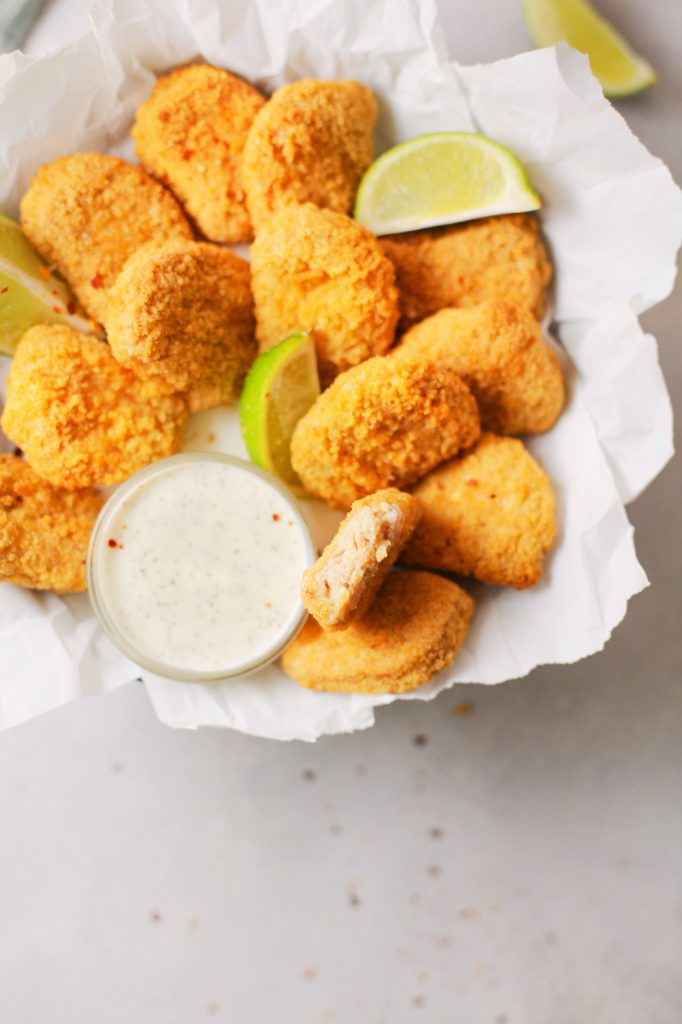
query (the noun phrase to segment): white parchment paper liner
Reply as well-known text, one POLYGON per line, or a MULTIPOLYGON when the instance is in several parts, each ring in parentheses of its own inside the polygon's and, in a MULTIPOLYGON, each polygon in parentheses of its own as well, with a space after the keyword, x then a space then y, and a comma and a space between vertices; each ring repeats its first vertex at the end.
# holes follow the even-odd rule
MULTIPOLYGON (((556 267, 555 322, 569 358, 570 402, 556 428, 528 445, 552 478, 558 498, 560 539, 541 585, 521 593, 472 585, 479 607, 470 633, 453 666, 404 699, 428 699, 455 682, 497 683, 524 675, 540 664, 574 662, 601 649, 626 611, 628 599, 648 584, 636 556, 624 504, 644 489, 672 455, 671 412, 653 340, 641 331, 636 316, 671 292, 682 229, 682 199, 665 166, 649 154, 602 95, 584 57, 563 45, 468 69, 447 62, 432 0, 306 0, 306 4, 276 0, 195 0, 178 11, 160 0, 113 0, 95 7, 89 32, 77 42, 38 60, 17 54, 0 57, 0 208, 11 215, 37 166, 59 155, 85 149, 122 150, 135 108, 148 95, 158 71, 201 58, 236 71, 267 90, 304 76, 357 78, 376 91, 381 105, 379 148, 430 130, 480 130, 508 146, 523 160, 544 200, 542 222, 556 267)), ((85 598, 34 594, 6 584, 0 586, 0 726, 5 728, 80 696, 110 690, 142 674, 100 633, 85 598)), ((182 684, 143 674, 154 707, 161 720, 175 727, 220 726, 280 739, 306 739, 368 727, 375 721, 373 707, 395 699, 389 696, 317 694, 302 690, 273 665, 256 676, 219 685, 182 684)), ((196 419, 192 447, 202 447, 210 430, 218 434, 217 448, 242 453, 234 412, 222 410, 196 419)), ((320 541, 328 536, 335 518, 305 504, 320 541)), ((12 447, 0 436, 0 450, 12 447)))

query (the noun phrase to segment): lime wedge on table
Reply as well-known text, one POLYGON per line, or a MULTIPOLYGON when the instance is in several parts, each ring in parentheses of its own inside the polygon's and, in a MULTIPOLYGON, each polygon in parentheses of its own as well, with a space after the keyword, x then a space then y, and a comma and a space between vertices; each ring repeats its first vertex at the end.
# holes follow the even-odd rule
POLYGON ((592 71, 599 81, 605 94, 610 97, 623 97, 639 92, 656 82, 656 74, 649 64, 635 53, 611 25, 594 10, 586 0, 524 0, 524 14, 529 31, 537 46, 551 46, 563 39, 576 49, 588 55, 592 71))
POLYGON ((240 418, 242 431, 249 456, 253 462, 274 474, 297 493, 302 493, 301 484, 291 465, 290 445, 295 426, 312 405, 320 391, 313 339, 306 333, 296 333, 258 356, 247 375, 240 402, 240 418))
POLYGON ((20 338, 29 327, 41 323, 67 323, 81 331, 91 330, 88 321, 77 315, 75 301, 68 288, 42 261, 39 255, 23 234, 18 223, 0 213, 0 354, 12 355, 20 338))
POLYGON ((522 165, 509 150, 480 134, 460 132, 445 132, 419 136, 387 151, 372 164, 361 181, 357 195, 354 215, 357 220, 378 235, 455 223, 488 215, 536 210, 541 205, 522 165))

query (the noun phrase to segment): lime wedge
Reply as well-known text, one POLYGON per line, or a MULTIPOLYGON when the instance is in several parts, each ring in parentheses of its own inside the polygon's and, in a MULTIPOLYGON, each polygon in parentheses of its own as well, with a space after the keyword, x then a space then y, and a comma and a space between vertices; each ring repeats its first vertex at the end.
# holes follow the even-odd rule
POLYGON ((77 314, 76 302, 68 288, 42 261, 39 255, 23 234, 20 225, 0 213, 0 354, 12 355, 20 338, 27 329, 36 324, 58 322, 67 323, 79 331, 89 332, 92 328, 89 322, 77 314))
POLYGON ((314 342, 308 333, 296 333, 259 355, 247 375, 240 402, 240 419, 242 432, 249 456, 254 463, 274 474, 297 493, 304 493, 299 478, 291 466, 290 451, 291 438, 297 423, 313 404, 320 392, 314 342))
POLYGON ((509 150, 480 134, 459 132, 425 134, 388 150, 372 164, 362 179, 357 194, 354 215, 357 220, 378 235, 455 223, 489 215, 536 210, 541 205, 522 165, 509 150))
POLYGON ((553 45, 563 39, 576 49, 588 55, 592 72, 599 81, 605 94, 610 97, 625 97, 641 91, 655 83, 656 75, 651 66, 634 52, 621 35, 584 0, 524 0, 524 14, 528 29, 535 43, 541 47, 553 45))

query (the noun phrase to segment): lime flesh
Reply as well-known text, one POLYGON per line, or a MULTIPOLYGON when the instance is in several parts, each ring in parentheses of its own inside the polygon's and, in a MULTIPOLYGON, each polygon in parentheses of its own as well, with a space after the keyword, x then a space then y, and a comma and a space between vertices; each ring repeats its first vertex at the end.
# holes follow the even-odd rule
POLYGON ((21 336, 32 326, 43 323, 66 323, 78 330, 86 332, 90 330, 90 323, 76 313, 76 304, 67 286, 46 267, 35 250, 24 236, 19 225, 8 217, 0 214, 0 354, 12 355, 21 336))
POLYGON ((358 190, 354 214, 357 220, 378 235, 454 223, 494 214, 529 211, 540 208, 540 200, 519 160, 506 148, 478 133, 446 132, 420 136, 390 149, 374 162, 363 177, 358 190))
POLYGON ((313 404, 320 392, 314 344, 310 336, 303 332, 292 335, 257 357, 247 376, 240 402, 240 419, 242 432, 250 460, 279 478, 297 494, 303 493, 301 483, 291 464, 290 451, 291 439, 297 423, 313 404))
POLYGON ((524 0, 524 14, 529 31, 537 46, 551 46, 563 39, 576 49, 588 55, 592 72, 599 81, 605 94, 613 98, 632 95, 652 85, 656 80, 655 72, 648 63, 634 52, 622 36, 584 0, 524 0))

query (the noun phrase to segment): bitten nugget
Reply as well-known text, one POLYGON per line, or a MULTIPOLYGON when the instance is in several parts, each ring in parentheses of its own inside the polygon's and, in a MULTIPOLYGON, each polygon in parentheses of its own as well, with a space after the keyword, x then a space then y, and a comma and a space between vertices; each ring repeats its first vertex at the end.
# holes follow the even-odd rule
POLYGON ((106 316, 108 291, 129 256, 145 243, 154 240, 192 238, 192 230, 175 198, 140 168, 116 157, 93 152, 59 158, 41 167, 21 203, 22 229, 44 258, 53 263, 68 282, 85 310, 101 324, 106 316))
POLYGON ((340 631, 326 632, 311 618, 282 655, 282 668, 302 686, 317 690, 371 693, 403 693, 424 684, 438 671, 451 663, 467 632, 474 608, 472 597, 454 583, 436 575, 422 572, 394 572, 389 575, 369 610, 361 620, 340 631))
POLYGON ((366 229, 344 215, 319 209, 313 203, 284 209, 271 218, 257 236, 251 250, 252 285, 256 309, 258 339, 262 350, 269 348, 296 330, 311 330, 315 343, 321 381, 324 387, 340 372, 369 358, 386 352, 392 343, 398 315, 393 269, 375 237, 366 229))
POLYGON ((542 576, 544 556, 556 536, 555 501, 551 485, 544 472, 519 440, 484 434, 475 448, 461 457, 438 468, 421 481, 414 490, 422 511, 420 522, 400 557, 403 563, 473 576, 487 584, 508 585, 520 590, 534 585, 542 576))
POLYGON ((206 64, 180 68, 159 79, 150 96, 138 109, 132 133, 137 154, 144 166, 172 189, 205 236, 215 242, 234 243, 250 241, 252 233, 246 206, 241 167, 243 150, 253 119, 265 102, 265 98, 246 82, 224 70, 206 64))
POLYGON ((563 407, 565 395, 563 372, 557 354, 544 342, 540 325, 532 313, 522 307, 514 307, 503 301, 494 301, 470 308, 444 309, 419 323, 406 333, 391 355, 417 360, 423 358, 448 366, 460 375, 470 388, 478 403, 483 428, 501 434, 539 433, 548 430, 556 421, 563 407))
POLYGON ((244 149, 243 172, 248 207, 256 234, 271 214, 284 205, 308 202, 342 213, 350 212, 360 179, 372 160, 373 152, 372 136, 377 117, 377 104, 371 91, 354 81, 322 81, 306 79, 285 86, 277 90, 255 118, 244 149))
POLYGON ((296 427, 291 446, 292 464, 308 492, 335 507, 347 509, 353 501, 388 486, 403 487, 415 482, 441 462, 474 443, 480 434, 478 409, 471 392, 452 370, 425 362, 415 363, 383 357, 375 357, 339 376, 327 391, 323 392, 296 427))
POLYGON ((333 538, 315 565, 304 573, 301 593, 304 605, 322 627, 328 630, 343 628, 364 615, 413 530, 419 517, 419 505, 414 496, 389 487, 355 502, 333 538))
POLYGON ((384 251, 394 264, 400 296, 401 329, 406 328, 446 306, 471 306, 495 298, 506 299, 510 304, 529 308, 540 320, 546 305, 545 289, 551 278, 551 266, 540 238, 536 219, 526 213, 490 217, 455 226, 390 236, 380 239, 384 251))
POLYGON ((90 534, 104 499, 93 489, 70 491, 55 487, 40 477, 22 458, 0 454, 0 581, 10 582, 28 588, 53 590, 60 593, 86 590, 86 556, 90 534))
POLYGON ((114 359, 107 344, 60 325, 44 325, 31 328, 19 342, 7 382, 7 400, 0 425, 8 437, 23 450, 27 461, 42 477, 54 484, 72 490, 86 486, 120 482, 141 467, 179 450, 188 413, 185 402, 177 396, 160 395, 155 384, 142 380, 114 359))
POLYGON ((167 393, 185 392, 191 412, 233 402, 238 387, 256 352, 249 265, 230 251, 207 243, 175 241, 149 244, 136 252, 127 262, 110 293, 106 327, 111 350, 117 361, 133 370, 141 377, 156 381, 160 390, 167 393))

